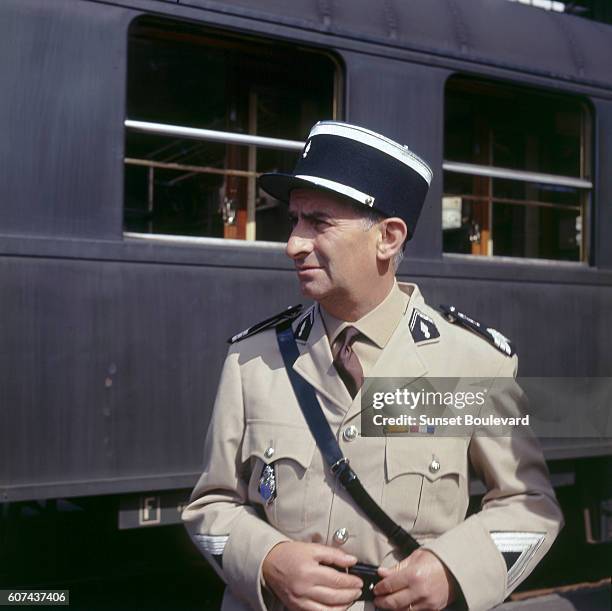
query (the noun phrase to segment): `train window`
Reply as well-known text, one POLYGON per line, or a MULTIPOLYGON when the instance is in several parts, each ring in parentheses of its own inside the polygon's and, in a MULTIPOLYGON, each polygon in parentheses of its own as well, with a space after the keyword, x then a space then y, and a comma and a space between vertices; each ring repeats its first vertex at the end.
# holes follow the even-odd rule
POLYGON ((129 32, 125 173, 124 228, 128 236, 135 233, 274 241, 285 241, 289 231, 286 211, 274 200, 258 189, 256 178, 260 173, 270 171, 291 171, 302 146, 301 141, 315 121, 338 118, 339 65, 331 55, 318 51, 274 42, 211 32, 191 25, 146 17, 135 20, 129 32))
POLYGON ((591 117, 585 103, 573 97, 553 95, 524 88, 507 86, 456 75, 447 82, 445 96, 444 190, 442 210, 444 252, 480 255, 575 261, 587 260, 586 217, 592 188, 590 150, 591 117))

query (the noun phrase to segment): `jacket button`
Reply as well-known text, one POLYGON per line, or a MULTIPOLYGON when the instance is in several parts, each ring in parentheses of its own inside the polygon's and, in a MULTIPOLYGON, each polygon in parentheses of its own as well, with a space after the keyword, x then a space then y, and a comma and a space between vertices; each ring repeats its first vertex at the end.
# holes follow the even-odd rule
POLYGON ((344 544, 348 539, 349 534, 347 528, 343 527, 336 530, 333 537, 334 541, 339 544, 344 544))
POLYGON ((269 447, 265 450, 264 455, 266 458, 270 458, 274 455, 275 451, 273 447, 269 447))
POLYGON ((437 473, 440 469, 441 465, 437 458, 434 456, 429 466, 429 471, 432 473, 437 473))
POLYGON ((348 442, 355 440, 358 434, 357 426, 351 425, 344 429, 343 434, 343 439, 348 442))

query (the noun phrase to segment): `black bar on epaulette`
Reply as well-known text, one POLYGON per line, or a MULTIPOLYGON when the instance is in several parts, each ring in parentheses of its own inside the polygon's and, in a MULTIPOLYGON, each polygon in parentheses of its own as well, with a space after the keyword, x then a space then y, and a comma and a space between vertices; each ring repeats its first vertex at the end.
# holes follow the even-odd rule
POLYGON ((324 415, 313 388, 308 382, 298 375, 293 366, 299 355, 298 349, 291 326, 291 322, 285 322, 276 327, 278 344, 288 376, 301 409, 311 432, 329 467, 356 504, 368 518, 375 525, 387 536, 391 543, 407 556, 420 547, 418 542, 386 513, 367 492, 344 456, 336 439, 324 415))
POLYGON ((299 316, 303 308, 302 303, 289 307, 283 311, 256 324, 227 339, 227 343, 231 344, 256 334, 272 327, 284 320, 288 320, 291 321, 298 316, 299 316))

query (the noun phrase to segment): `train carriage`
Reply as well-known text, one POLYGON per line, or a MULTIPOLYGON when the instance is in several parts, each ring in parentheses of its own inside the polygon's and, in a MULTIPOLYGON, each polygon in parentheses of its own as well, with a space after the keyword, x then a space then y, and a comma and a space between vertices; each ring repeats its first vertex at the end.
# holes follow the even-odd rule
MULTIPOLYGON (((612 76, 610 68, 612 25, 501 1, 426 0, 370 2, 363 0, 230 0, 4 0, 0 9, 1 154, 0 177, 0 399, 0 501, 5 509, 37 501, 112 499, 122 528, 177 522, 181 504, 200 471, 202 444, 229 335, 302 299, 283 245, 288 229, 284 207, 258 189, 256 177, 266 170, 291 170, 310 126, 319 119, 337 119, 363 125, 409 145, 432 165, 434 178, 415 238, 409 244, 398 276, 418 282, 429 303, 450 303, 503 331, 518 345, 521 374, 531 376, 607 376, 611 370, 612 250, 612 76)), ((545 440, 545 452, 556 483, 589 494, 590 537, 605 539, 603 509, 612 494, 593 473, 609 468, 610 439, 545 440)))

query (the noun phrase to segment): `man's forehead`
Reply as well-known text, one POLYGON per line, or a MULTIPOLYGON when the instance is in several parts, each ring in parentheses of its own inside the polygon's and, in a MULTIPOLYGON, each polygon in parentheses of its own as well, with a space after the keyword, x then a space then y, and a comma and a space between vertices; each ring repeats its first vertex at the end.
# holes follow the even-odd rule
POLYGON ((343 216, 354 211, 353 206, 343 198, 321 190, 311 189, 295 189, 290 192, 289 208, 290 212, 295 213, 299 211, 311 213, 320 213, 329 216, 334 216, 339 214, 343 216))

